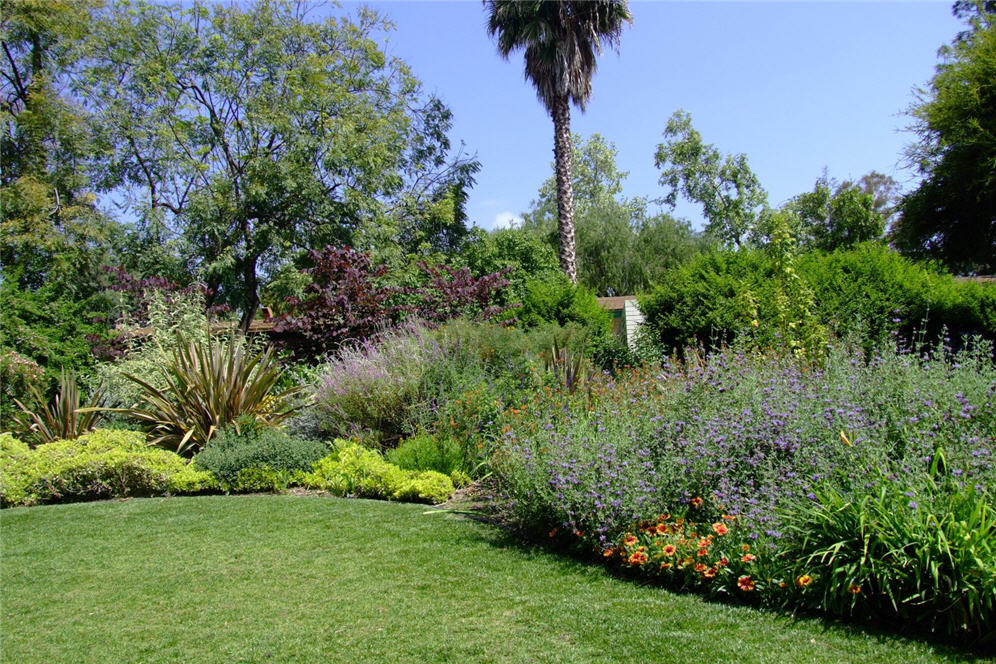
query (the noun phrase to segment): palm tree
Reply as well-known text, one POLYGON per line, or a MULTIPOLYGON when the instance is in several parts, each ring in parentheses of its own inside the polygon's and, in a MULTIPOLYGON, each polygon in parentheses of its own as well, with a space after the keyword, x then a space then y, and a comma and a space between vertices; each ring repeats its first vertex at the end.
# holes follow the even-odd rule
POLYGON ((552 116, 555 132, 554 143, 561 267, 573 283, 577 281, 573 216, 572 153, 570 122, 570 101, 583 111, 591 94, 591 80, 596 68, 595 56, 602 53, 602 43, 617 48, 624 22, 632 20, 625 0, 485 0, 489 15, 488 31, 491 36, 497 36, 498 51, 506 60, 513 51, 523 48, 525 52, 525 77, 535 85, 538 97, 552 116))

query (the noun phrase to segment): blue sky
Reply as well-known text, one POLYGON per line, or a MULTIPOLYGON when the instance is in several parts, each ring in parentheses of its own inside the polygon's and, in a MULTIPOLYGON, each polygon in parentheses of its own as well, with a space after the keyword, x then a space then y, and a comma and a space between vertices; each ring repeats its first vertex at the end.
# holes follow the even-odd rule
MULTIPOLYGON (((678 108, 687 110, 704 139, 726 153, 745 153, 775 205, 811 187, 826 166, 830 176, 843 179, 876 170, 893 176, 907 189, 916 183, 915 173, 903 166, 903 148, 913 140, 905 111, 915 99, 914 90, 928 82, 938 61, 937 50, 962 27, 951 15, 951 2, 656 2, 638 0, 629 4, 635 21, 623 31, 619 53, 604 52, 593 82, 593 95, 586 112, 572 111, 572 130, 584 136, 599 132, 618 147, 618 167, 631 173, 624 185, 625 196, 661 196, 653 156, 668 118, 678 108)), ((486 33, 484 9, 480 1, 414 1, 364 2, 390 18, 397 29, 385 37, 384 49, 406 61, 427 90, 440 96, 454 112, 453 142, 463 141, 483 164, 467 207, 471 222, 488 229, 528 209, 542 181, 551 174, 553 131, 551 120, 524 76, 521 53, 504 62, 486 33)), ((681 204, 676 213, 700 224, 697 207, 681 204)), ((360 3, 344 2, 343 10, 353 11, 360 3)))

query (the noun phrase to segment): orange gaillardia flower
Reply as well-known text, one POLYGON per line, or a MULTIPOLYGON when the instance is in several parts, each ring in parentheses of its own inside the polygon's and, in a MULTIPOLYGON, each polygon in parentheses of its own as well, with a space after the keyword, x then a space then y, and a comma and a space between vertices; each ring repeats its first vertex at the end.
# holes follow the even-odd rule
POLYGON ((801 588, 804 588, 808 586, 812 583, 812 578, 809 574, 805 574, 798 577, 796 581, 796 585, 801 588))
POLYGON ((862 589, 861 585, 855 584, 851 584, 849 587, 849 592, 852 594, 856 595, 861 593, 862 589))
POLYGON ((750 576, 740 576, 737 583, 739 588, 744 591, 747 592, 755 590, 755 584, 750 576))
POLYGON ((646 552, 642 550, 639 550, 630 555, 628 559, 629 565, 642 565, 648 561, 648 556, 646 552))
POLYGON ((711 578, 715 577, 718 571, 716 567, 711 567, 703 572, 703 576, 706 578, 711 578))
POLYGON ((728 527, 722 522, 718 522, 713 524, 712 523, 712 528, 715 533, 720 536, 726 535, 729 531, 728 527))
POLYGON ((694 497, 690 502, 690 503, 693 507, 697 508, 701 507, 704 503, 704 500, 700 497, 694 497))
POLYGON ((626 546, 633 546, 638 542, 638 538, 634 535, 628 533, 623 540, 623 544, 626 546))
POLYGON ((748 553, 746 553, 741 557, 741 561, 744 562, 751 562, 755 560, 756 560, 756 556, 752 554, 748 553))
POLYGON ((671 556, 676 553, 676 547, 672 544, 668 544, 661 548, 664 555, 671 556))
POLYGON ((697 552, 698 557, 703 557, 708 556, 709 552, 707 548, 699 548, 697 552))
POLYGON ((694 566, 694 571, 701 573, 705 571, 707 568, 706 564, 699 563, 694 566))

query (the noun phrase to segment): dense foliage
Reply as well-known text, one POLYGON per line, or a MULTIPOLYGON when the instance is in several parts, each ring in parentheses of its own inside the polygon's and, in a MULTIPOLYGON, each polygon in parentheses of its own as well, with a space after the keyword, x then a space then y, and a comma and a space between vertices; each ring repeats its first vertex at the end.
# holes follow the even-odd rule
POLYGON ((918 101, 911 110, 920 141, 910 148, 910 159, 926 179, 902 201, 900 219, 891 231, 892 240, 900 250, 911 255, 939 258, 955 271, 996 272, 996 183, 992 177, 996 148, 992 138, 996 124, 996 15, 981 4, 961 3, 962 13, 970 17, 970 29, 941 51, 943 60, 926 90, 921 91, 918 101))
MULTIPOLYGON (((812 312, 820 322, 838 335, 860 334, 871 340, 881 340, 897 334, 908 342, 922 336, 938 340, 944 332, 958 344, 965 335, 980 334, 991 339, 996 338, 996 288, 990 284, 962 281, 914 263, 877 244, 866 244, 847 251, 806 253, 798 256, 795 268, 801 280, 813 293, 812 312)), ((688 345, 718 346, 746 333, 765 346, 774 346, 779 342, 776 261, 767 253, 749 250, 707 253, 670 272, 665 280, 640 300, 650 334, 669 353, 688 345)))
POLYGON ((199 492, 216 488, 218 484, 211 474, 196 469, 174 452, 147 447, 144 434, 128 431, 97 430, 82 437, 45 444, 33 450, 8 434, 0 434, 0 502, 3 506, 36 504, 40 503, 199 492))
MULTIPOLYGON (((503 433, 493 461, 508 512, 526 530, 545 537, 552 531, 637 567, 681 585, 687 582, 733 596, 812 606, 831 612, 856 613, 819 594, 839 582, 833 556, 817 557, 841 535, 808 512, 824 504, 826 518, 850 518, 831 501, 854 505, 877 499, 893 522, 868 517, 852 537, 880 538, 883 547, 898 545, 912 528, 928 548, 931 518, 952 535, 966 518, 974 535, 946 540, 951 561, 936 559, 937 575, 922 563, 936 548, 910 549, 884 556, 884 547, 858 571, 849 571, 866 614, 913 620, 946 633, 966 632, 977 638, 991 636, 992 571, 996 563, 989 545, 996 478, 993 471, 996 377, 988 346, 951 355, 941 349, 920 355, 889 348, 867 357, 860 348, 834 347, 821 370, 780 354, 760 355, 733 350, 612 379, 600 378, 570 398, 566 392, 538 393, 528 402, 505 412, 503 433), (671 547, 691 538, 703 552, 677 556, 671 547), (806 591, 801 599, 781 590, 802 578, 806 591), (653 527, 653 544, 630 535, 653 527), (736 547, 711 551, 723 536, 736 547), (966 600, 952 606, 946 598, 967 592, 966 600), (888 531, 901 521, 906 530, 888 531), (678 522, 657 518, 670 513, 678 522)), ((839 548, 842 567, 857 545, 845 538, 839 548)))
POLYGON ((276 486, 266 487, 272 489, 286 489, 292 472, 310 470, 312 465, 329 452, 329 446, 323 443, 295 438, 283 430, 272 427, 262 427, 249 424, 240 432, 231 427, 223 429, 196 455, 197 466, 213 473, 225 490, 261 490, 265 487, 258 486, 260 475, 268 472, 283 480, 276 486))

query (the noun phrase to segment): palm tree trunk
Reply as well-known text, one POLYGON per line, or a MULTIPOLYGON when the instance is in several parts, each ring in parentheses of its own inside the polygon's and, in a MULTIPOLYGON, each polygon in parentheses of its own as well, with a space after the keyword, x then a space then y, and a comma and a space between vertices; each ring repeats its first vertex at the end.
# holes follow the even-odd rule
POLYGON ((560 266, 573 284, 577 282, 577 274, 573 209, 572 160, 572 152, 569 99, 567 95, 558 95, 554 100, 552 106, 552 116, 555 130, 554 145, 557 195, 560 266))

